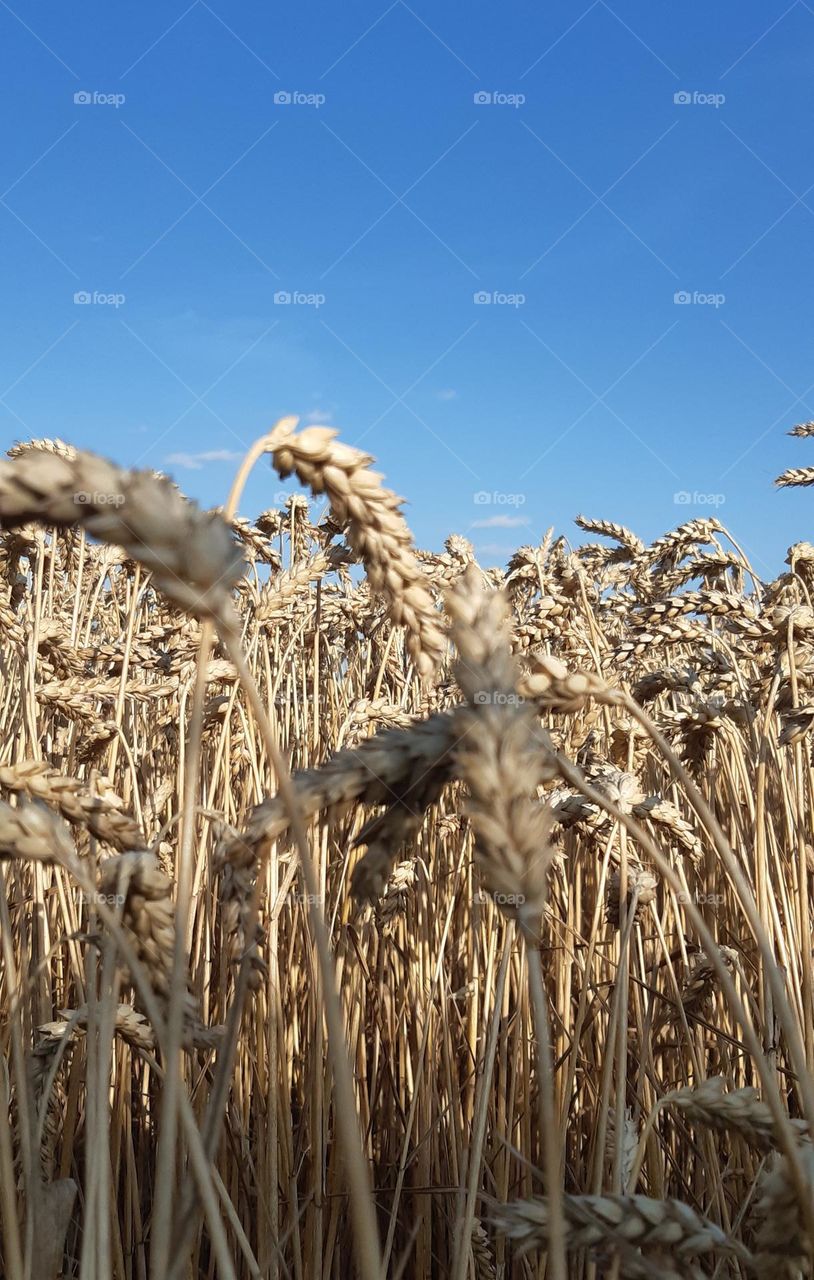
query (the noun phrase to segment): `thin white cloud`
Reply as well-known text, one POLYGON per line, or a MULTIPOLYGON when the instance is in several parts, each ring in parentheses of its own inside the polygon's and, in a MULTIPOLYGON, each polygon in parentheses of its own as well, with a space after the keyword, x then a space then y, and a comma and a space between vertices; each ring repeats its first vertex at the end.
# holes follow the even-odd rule
POLYGON ((506 529, 522 527, 528 525, 529 521, 523 517, 519 516, 511 516, 507 514, 500 514, 481 520, 473 522, 472 528, 485 529, 499 528, 506 529))
POLYGON ((315 425, 332 423, 332 415, 331 411, 319 410, 317 409, 310 412, 305 415, 306 422, 315 425))
POLYGON ((444 389, 439 389, 435 394, 438 399, 445 402, 455 400, 458 396, 458 392, 454 389, 446 388, 444 389))
POLYGON ((235 461, 243 457, 242 452, 224 449, 218 449, 194 453, 178 452, 167 455, 165 459, 166 463, 183 469, 196 470, 202 469, 204 465, 216 462, 228 462, 235 461))
POLYGON ((511 555, 516 548, 501 544, 493 543, 477 544, 475 549, 478 554, 488 556, 505 557, 511 555))

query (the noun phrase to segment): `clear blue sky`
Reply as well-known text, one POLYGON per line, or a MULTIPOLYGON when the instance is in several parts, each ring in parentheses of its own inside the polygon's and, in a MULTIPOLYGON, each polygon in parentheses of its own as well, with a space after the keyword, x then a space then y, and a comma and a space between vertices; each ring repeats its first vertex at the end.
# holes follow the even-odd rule
MULTIPOLYGON (((421 544, 437 548, 450 530, 468 534, 491 563, 551 525, 571 535, 576 512, 624 521, 647 537, 713 508, 742 540, 765 576, 777 571, 790 541, 814 534, 812 495, 773 491, 771 481, 784 467, 811 463, 811 448, 783 433, 814 414, 812 327, 814 4, 769 0, 669 5, 630 0, 545 4, 364 0, 348 5, 176 2, 129 5, 0 2, 0 79, 4 140, 0 156, 2 300, 0 412, 3 440, 55 434, 129 464, 162 467, 207 505, 222 500, 238 454, 283 412, 332 423, 375 455, 395 488, 410 499, 407 514, 421 544), (722 506, 674 502, 675 492, 725 497, 722 506), (474 302, 478 292, 515 301, 474 302)), ((262 464, 246 492, 245 515, 269 505, 279 486, 262 464)))

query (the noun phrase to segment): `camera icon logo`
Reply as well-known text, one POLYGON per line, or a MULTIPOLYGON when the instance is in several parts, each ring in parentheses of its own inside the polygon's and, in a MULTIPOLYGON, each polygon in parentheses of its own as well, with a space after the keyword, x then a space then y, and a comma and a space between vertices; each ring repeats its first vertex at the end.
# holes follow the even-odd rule
POLYGON ((692 303, 692 295, 687 291, 681 290, 674 293, 674 303, 680 305, 686 305, 692 303))
POLYGON ((291 303, 291 292, 281 290, 274 293, 273 298, 274 303, 278 305, 287 305, 291 303))
POLYGON ((687 91, 678 91, 674 93, 673 98, 674 104, 679 105, 689 105, 692 101, 692 95, 687 91))
POLYGON ((91 294, 86 291, 79 291, 74 293, 73 298, 74 304, 81 305, 87 305, 91 303, 91 294))
POLYGON ((473 100, 476 105, 486 105, 491 103, 492 99, 492 93, 485 91, 478 91, 473 94, 473 100))
POLYGON ((478 291, 474 293, 473 298, 474 303, 479 305, 490 304, 492 300, 491 294, 487 291, 478 291))
POLYGON ((292 98, 290 91, 277 91, 273 96, 273 101, 275 105, 290 105, 292 98))
POLYGON ((73 103, 79 105, 87 105, 91 103, 92 99, 91 93, 87 91, 79 91, 73 94, 73 103))

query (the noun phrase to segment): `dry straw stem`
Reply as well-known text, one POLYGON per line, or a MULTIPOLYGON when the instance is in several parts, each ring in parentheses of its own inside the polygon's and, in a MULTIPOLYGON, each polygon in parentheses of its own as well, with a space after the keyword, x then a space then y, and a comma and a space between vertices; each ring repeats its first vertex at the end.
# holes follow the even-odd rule
POLYGON ((437 667, 444 652, 445 641, 425 578, 414 554, 412 536, 400 509, 402 500, 383 486, 381 476, 369 469, 373 457, 337 440, 337 431, 323 427, 308 427, 297 434, 295 417, 280 421, 267 438, 266 447, 281 478, 293 474, 316 495, 327 494, 337 524, 348 524, 347 541, 364 563, 372 589, 387 598, 392 621, 406 628, 408 648, 421 677, 429 677, 437 667))
MULTIPOLYGON (((806 1070, 799 1027, 794 1023, 776 963, 771 954, 765 930, 757 914, 754 900, 745 883, 719 825, 702 797, 658 730, 629 697, 622 702, 658 743, 685 788, 698 814, 709 830, 730 878, 735 884, 763 955, 767 979, 789 1042, 789 1052, 799 1071, 798 1082, 805 1110, 814 1115, 811 1103, 812 1081, 806 1070)), ((704 919, 693 902, 684 899, 683 908, 702 942, 711 970, 716 974, 729 1005, 742 1028, 742 1034, 764 1086, 777 1127, 778 1141, 788 1160, 790 1176, 794 1178, 802 1213, 814 1240, 814 1203, 806 1196, 804 1177, 794 1134, 780 1100, 775 1079, 767 1062, 752 1022, 730 976, 732 950, 717 945, 704 919)), ((634 820, 588 784, 580 770, 560 755, 557 759, 560 771, 588 800, 607 809, 643 847, 658 871, 676 893, 684 893, 682 882, 654 842, 634 820)))
POLYGON ((75 451, 72 455, 28 448, 10 461, 0 461, 0 526, 12 528, 33 520, 62 528, 78 524, 97 539, 123 547, 127 554, 150 570, 157 586, 171 599, 197 616, 221 615, 230 590, 242 573, 243 564, 239 549, 225 521, 217 515, 205 513, 181 496, 174 484, 152 473, 124 470, 92 453, 75 451))
MULTIPOLYGON (((246 660, 239 639, 239 619, 230 612, 219 621, 220 637, 237 673, 258 727, 259 735, 276 774, 296 842, 301 872, 308 893, 309 915, 322 983, 322 1001, 328 1032, 328 1048, 337 1100, 337 1124, 348 1182, 354 1249, 363 1280, 377 1280, 383 1273, 370 1176, 365 1159, 342 1012, 336 982, 328 934, 320 906, 319 881, 311 855, 303 816, 291 777, 289 762, 280 748, 259 689, 246 660)), ((240 969, 204 1128, 205 1149, 214 1160, 219 1130, 226 1107, 229 1077, 237 1050, 243 1003, 248 989, 251 957, 247 954, 240 969)), ((233 483, 226 508, 228 517, 233 515, 248 473, 267 443, 265 436, 247 453, 233 483)), ((253 938, 257 925, 262 877, 258 875, 247 919, 247 936, 253 938)), ((208 654, 200 653, 195 708, 200 709, 204 685, 202 676, 203 660, 208 654)), ((187 792, 194 794, 194 777, 189 770, 187 792)), ((180 1248, 177 1257, 179 1271, 184 1265, 184 1248, 180 1248)), ((183 1240, 188 1240, 189 1222, 182 1227, 183 1240)), ((176 946, 176 970, 181 960, 181 950, 176 946)), ((196 756, 200 746, 200 734, 196 735, 196 756)), ((189 828, 184 837, 188 848, 189 828)))
MULTIPOLYGON (((294 833, 309 903, 309 916, 314 935, 323 987, 324 1011, 328 1029, 328 1044, 338 1105, 337 1124, 345 1161, 350 1192, 350 1208, 354 1229, 354 1245, 362 1280, 375 1280, 382 1275, 381 1253, 369 1173, 363 1152, 358 1110, 355 1101, 352 1072, 327 930, 320 906, 319 884, 308 844, 303 814, 287 762, 282 755, 257 686, 247 666, 233 624, 222 626, 221 635, 244 688, 268 754, 278 776, 281 797, 294 833)), ((241 969, 242 987, 239 981, 226 1041, 231 1051, 235 1050, 241 1005, 248 983, 249 957, 241 969)), ((254 931, 261 880, 258 876, 247 933, 250 938, 254 931)), ((224 1093, 227 1078, 225 1068, 221 1080, 224 1093)), ((229 1055, 223 1053, 223 1064, 229 1064, 229 1055)), ((219 1101, 216 1088, 212 1096, 212 1102, 219 1101)), ((221 1114, 226 1101, 221 1098, 221 1114)), ((209 1157, 214 1156, 214 1143, 209 1157)))
MULTIPOLYGON (((319 903, 319 886, 287 760, 281 751, 262 698, 241 647, 239 620, 223 601, 218 618, 220 636, 246 694, 264 746, 276 774, 297 844, 301 869, 308 893, 309 915, 317 950, 335 1091, 338 1097, 338 1121, 350 1189, 350 1208, 354 1229, 354 1244, 361 1274, 368 1280, 373 1280, 381 1274, 379 1244, 368 1171, 364 1164, 353 1084, 328 938, 319 903)), ((185 938, 191 887, 192 822, 188 819, 184 826, 180 858, 178 903, 179 923, 173 955, 173 989, 169 1011, 168 1078, 162 1110, 162 1147, 159 1151, 157 1193, 165 1193, 159 1205, 152 1256, 162 1270, 170 1264, 170 1189, 173 1169, 176 1105, 185 1101, 180 1085, 178 1050, 184 1010, 179 975, 183 971, 185 938)), ((244 1000, 248 989, 250 955, 241 966, 204 1125, 204 1149, 212 1161, 227 1102, 229 1081, 237 1049, 244 1000)), ((204 625, 199 655, 184 789, 187 814, 193 809, 201 750, 206 661, 209 655, 210 623, 204 625)), ((226 517, 232 518, 249 471, 265 447, 265 437, 248 451, 234 480, 226 507, 226 517)), ((195 1224, 194 1207, 187 1196, 182 1209, 174 1275, 184 1267, 184 1252, 195 1224)), ((262 878, 258 876, 247 920, 247 935, 251 938, 255 932, 262 878)))

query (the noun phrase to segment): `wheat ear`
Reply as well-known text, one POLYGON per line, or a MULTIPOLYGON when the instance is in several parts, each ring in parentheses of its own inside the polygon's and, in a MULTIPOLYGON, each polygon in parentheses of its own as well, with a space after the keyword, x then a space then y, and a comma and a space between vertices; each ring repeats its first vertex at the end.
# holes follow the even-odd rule
POLYGON ((122 802, 108 791, 105 795, 92 795, 79 779, 63 774, 41 762, 30 760, 11 765, 0 766, 0 788, 14 792, 22 792, 54 807, 72 824, 86 827, 100 840, 119 850, 143 848, 145 843, 143 834, 136 820, 122 809, 122 802))
POLYGON ((68 455, 27 448, 14 459, 0 461, 0 526, 15 527, 31 520, 60 527, 80 525, 99 540, 121 546, 127 554, 150 570, 157 586, 179 606, 199 616, 221 616, 230 590, 241 574, 243 562, 232 533, 221 516, 206 513, 184 498, 170 481, 153 473, 124 470, 97 455, 78 451, 68 455))
MULTIPOLYGON (((727 1091, 724 1079, 720 1077, 711 1077, 693 1088, 687 1087, 666 1095, 664 1101, 676 1107, 694 1122, 716 1130, 737 1132, 758 1149, 768 1151, 777 1146, 777 1127, 769 1107, 759 1099, 757 1090, 751 1087, 727 1091)), ((802 1136, 808 1129, 807 1121, 791 1120, 792 1125, 802 1136)))
MULTIPOLYGON (((778 1277, 811 1275, 814 1248, 801 1209, 801 1202, 787 1157, 776 1157, 773 1165, 763 1181, 761 1198, 756 1211, 762 1221, 756 1238, 757 1272, 762 1280, 774 1280, 778 1277), (792 1261, 801 1263, 800 1269, 791 1270, 792 1261)), ((807 1141, 798 1143, 797 1151, 804 1176, 804 1189, 810 1204, 814 1194, 814 1145, 807 1141)))
POLYGON ((370 469, 372 456, 336 440, 337 431, 323 427, 308 427, 296 434, 296 419, 283 419, 268 436, 266 447, 281 478, 293 474, 315 494, 327 494, 337 524, 348 524, 347 541, 363 562, 373 590, 386 598, 393 623, 406 628, 408 648, 421 677, 429 677, 438 665, 446 646, 427 583, 414 553, 412 536, 401 511, 401 498, 383 486, 381 477, 370 469))
POLYGON ((469 788, 468 814, 475 836, 475 856, 489 889, 506 912, 517 917, 532 936, 537 936, 545 899, 546 873, 551 857, 549 835, 553 818, 536 797, 537 786, 557 775, 542 731, 538 726, 533 707, 515 693, 518 672, 510 650, 508 604, 501 592, 483 592, 480 573, 470 566, 448 596, 447 607, 454 623, 452 632, 458 651, 455 675, 468 703, 456 713, 461 733, 455 749, 456 769, 469 788))
MULTIPOLYGON (((439 712, 423 721, 418 721, 403 729, 387 729, 363 741, 358 747, 338 752, 320 768, 303 770, 293 775, 292 780, 298 804, 305 819, 324 810, 356 801, 371 804, 386 805, 397 799, 417 777, 437 771, 449 774, 452 764, 451 751, 459 731, 454 712, 439 712)), ((284 798, 278 794, 264 800, 253 809, 240 836, 231 835, 221 842, 218 852, 218 862, 255 856, 262 845, 284 833, 290 825, 290 816, 284 798)))
POLYGON ((68 829, 59 817, 46 806, 37 802, 23 804, 16 808, 0 801, 0 859, 11 858, 69 865, 75 858, 75 849, 68 829))
MULTIPOLYGON (((746 1263, 751 1263, 751 1257, 742 1245, 728 1237, 724 1231, 688 1205, 675 1199, 658 1200, 639 1195, 564 1195, 563 1202, 566 1224, 566 1244, 569 1251, 584 1248, 594 1249, 609 1245, 622 1248, 631 1246, 667 1248, 680 1259, 716 1251, 731 1252, 746 1263)), ((493 1213, 493 1219, 499 1231, 513 1241, 520 1255, 548 1248, 550 1223, 549 1205, 546 1196, 499 1205, 493 1213)))

